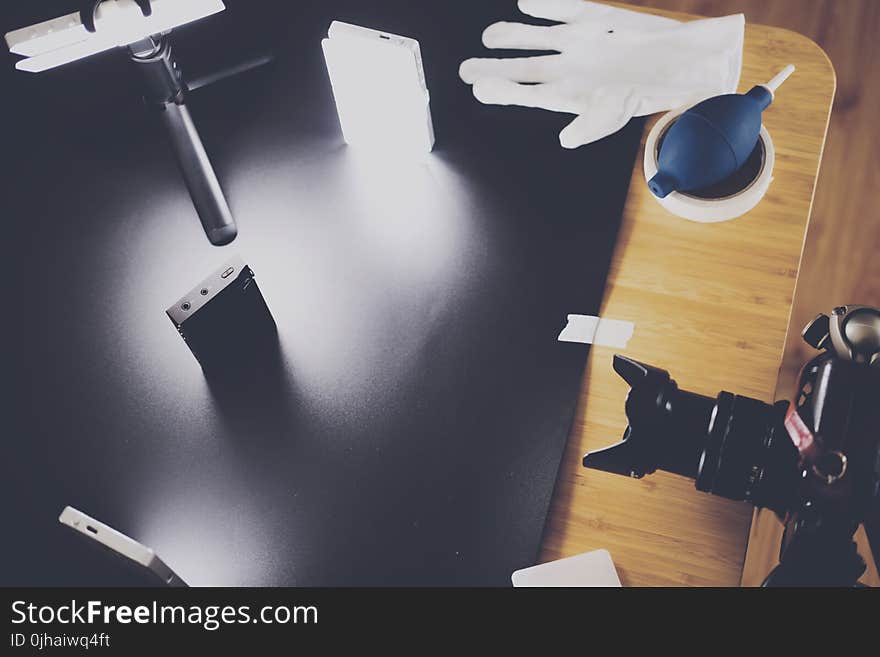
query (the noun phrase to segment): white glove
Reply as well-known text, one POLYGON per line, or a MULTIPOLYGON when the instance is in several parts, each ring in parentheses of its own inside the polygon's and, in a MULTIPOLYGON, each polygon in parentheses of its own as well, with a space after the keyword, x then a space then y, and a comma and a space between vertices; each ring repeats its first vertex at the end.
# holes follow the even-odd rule
POLYGON ((564 24, 547 27, 503 22, 489 26, 482 35, 486 48, 556 51, 560 54, 521 58, 495 59, 469 59, 460 66, 460 77, 472 86, 476 98, 486 104, 526 106, 579 115, 560 135, 562 147, 573 148, 593 142, 621 129, 632 118, 672 109, 716 95, 736 92, 741 71, 745 21, 743 14, 686 23, 582 0, 518 0, 519 9, 526 14, 564 24))

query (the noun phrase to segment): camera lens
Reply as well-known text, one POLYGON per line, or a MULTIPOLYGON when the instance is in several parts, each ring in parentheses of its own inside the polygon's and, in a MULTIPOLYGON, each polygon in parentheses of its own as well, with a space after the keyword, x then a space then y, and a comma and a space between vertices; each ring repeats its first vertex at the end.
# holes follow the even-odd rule
POLYGON ((584 456, 584 466, 640 477, 660 469, 694 479, 699 490, 736 500, 747 500, 759 506, 780 510, 787 509, 788 497, 797 485, 797 452, 784 427, 783 420, 788 405, 785 401, 772 406, 757 400, 723 392, 715 399, 679 389, 666 371, 616 356, 614 369, 632 386, 626 404, 629 425, 622 443, 584 456))
POLYGON ((674 381, 671 381, 664 395, 663 405, 666 416, 666 426, 661 429, 666 437, 660 441, 665 442, 667 447, 661 447, 660 469, 696 479, 701 465, 701 458, 705 444, 705 430, 710 420, 715 401, 711 398, 678 389, 674 381))
POLYGON ((788 507, 788 496, 796 487, 798 455, 783 425, 787 401, 773 406, 754 399, 723 392, 717 398, 709 421, 704 432, 704 446, 696 479, 696 489, 735 500, 746 500, 756 505, 782 511, 788 507))

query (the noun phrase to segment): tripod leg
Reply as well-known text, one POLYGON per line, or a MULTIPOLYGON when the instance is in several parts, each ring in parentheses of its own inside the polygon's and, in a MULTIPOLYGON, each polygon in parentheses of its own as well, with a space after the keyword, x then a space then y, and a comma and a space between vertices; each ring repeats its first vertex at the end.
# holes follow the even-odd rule
POLYGON ((211 243, 218 247, 232 242, 237 235, 237 228, 225 197, 192 118, 185 104, 171 102, 164 105, 159 113, 168 133, 182 173, 206 234, 211 243))
POLYGON ((875 568, 880 572, 880 510, 876 510, 871 517, 865 520, 864 527, 868 541, 875 564, 875 568))
POLYGON ((237 235, 237 228, 220 185, 197 130, 185 104, 186 90, 182 74, 172 55, 171 46, 166 36, 148 38, 129 45, 132 60, 140 70, 146 86, 146 103, 157 108, 159 116, 164 124, 184 178, 206 234, 211 243, 218 246, 230 243, 237 235))
POLYGON ((866 569, 866 564, 859 554, 857 546, 852 536, 858 525, 853 523, 825 524, 788 520, 779 564, 768 576, 761 586, 768 587, 795 587, 799 586, 826 587, 854 587, 866 569))

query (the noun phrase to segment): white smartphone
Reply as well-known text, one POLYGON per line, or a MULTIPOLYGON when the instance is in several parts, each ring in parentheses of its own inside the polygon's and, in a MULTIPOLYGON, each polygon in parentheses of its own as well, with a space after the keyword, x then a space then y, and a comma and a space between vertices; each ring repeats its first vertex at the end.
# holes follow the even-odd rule
POLYGON ((432 151, 435 138, 430 109, 430 97, 425 76, 419 42, 414 39, 341 22, 333 21, 322 44, 345 141, 351 145, 369 144, 391 151, 408 150, 426 152, 432 151))
POLYGON ((165 585, 175 587, 186 587, 187 583, 156 555, 154 551, 122 533, 72 507, 66 506, 59 517, 59 522, 83 536, 149 572, 160 579, 165 585))

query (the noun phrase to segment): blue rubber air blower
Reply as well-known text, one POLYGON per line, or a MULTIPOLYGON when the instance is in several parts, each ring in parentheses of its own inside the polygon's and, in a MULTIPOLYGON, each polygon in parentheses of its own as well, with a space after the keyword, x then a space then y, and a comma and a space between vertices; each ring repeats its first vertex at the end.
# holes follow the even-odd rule
POLYGON ((687 192, 704 189, 723 181, 741 168, 757 146, 762 125, 762 113, 774 101, 774 93, 795 70, 794 66, 788 66, 768 83, 756 86, 745 94, 730 94, 713 97, 699 103, 682 114, 667 132, 660 147, 657 173, 648 183, 651 190, 657 197, 664 198, 674 191, 687 192))

